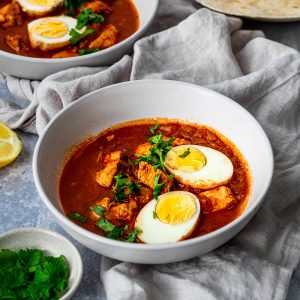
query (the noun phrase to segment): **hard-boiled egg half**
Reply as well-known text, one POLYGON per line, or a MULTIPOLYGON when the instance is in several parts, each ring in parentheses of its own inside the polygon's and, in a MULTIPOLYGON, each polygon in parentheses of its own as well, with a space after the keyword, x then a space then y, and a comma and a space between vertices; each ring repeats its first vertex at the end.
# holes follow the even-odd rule
POLYGON ((138 238, 141 242, 148 243, 170 243, 178 241, 188 237, 194 230, 198 223, 200 216, 200 204, 198 199, 194 194, 183 191, 172 191, 159 196, 157 200, 154 199, 145 205, 138 215, 135 223, 135 227, 139 227, 142 231, 138 236, 138 238))
POLYGON ((197 145, 182 145, 180 146, 174 147, 167 153, 164 164, 167 170, 181 183, 195 188, 204 189, 210 189, 227 183, 230 181, 233 174, 233 166, 231 160, 221 152, 211 148, 197 145))
MULTIPOLYGON (((48 17, 37 19, 29 23, 28 24, 28 29, 29 37, 31 44, 33 48, 39 48, 44 51, 56 49, 68 45, 70 42, 70 31, 75 28, 77 24, 77 20, 74 18, 66 16, 57 16, 53 17, 48 17)), ((85 32, 85 28, 76 31, 80 33, 85 32)))
POLYGON ((17 0, 21 7, 24 12, 31 16, 43 16, 54 10, 59 6, 62 5, 64 0, 17 0))

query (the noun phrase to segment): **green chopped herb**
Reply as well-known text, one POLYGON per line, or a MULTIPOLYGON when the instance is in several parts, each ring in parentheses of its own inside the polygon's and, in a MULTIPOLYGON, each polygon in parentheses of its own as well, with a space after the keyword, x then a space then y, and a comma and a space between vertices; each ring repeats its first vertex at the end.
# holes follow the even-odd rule
POLYGON ((84 0, 65 0, 64 3, 64 7, 67 9, 66 14, 69 15, 73 15, 78 8, 83 5, 86 1, 84 0))
POLYGON ((160 175, 161 174, 156 174, 154 178, 154 186, 153 195, 155 200, 158 200, 159 193, 160 193, 164 186, 166 182, 159 183, 160 175))
POLYGON ((87 222, 87 218, 83 216, 78 213, 71 213, 67 214, 67 216, 76 220, 82 223, 86 223, 87 222))
POLYGON ((116 239, 120 238, 123 233, 125 229, 125 227, 120 227, 116 226, 107 220, 104 215, 105 208, 102 206, 96 206, 94 207, 90 207, 90 210, 94 211, 97 214, 101 217, 95 224, 97 226, 101 229, 106 232, 108 238, 115 239, 116 239))
POLYGON ((157 214, 156 211, 153 211, 153 219, 156 219, 157 218, 157 214))
POLYGON ((80 33, 73 28, 72 30, 71 28, 70 34, 71 38, 70 39, 70 43, 73 45, 77 44, 78 42, 87 36, 93 33, 94 31, 94 30, 90 28, 85 30, 83 33, 80 33))
POLYGON ((129 194, 137 193, 140 188, 140 185, 132 181, 128 180, 126 175, 122 174, 119 174, 114 177, 116 181, 116 182, 113 188, 113 192, 115 193, 115 200, 119 202, 120 202, 127 198, 129 194))
POLYGON ((190 148, 186 148, 188 149, 186 150, 181 154, 180 153, 179 157, 183 158, 187 157, 190 153, 190 148))
POLYGON ((154 125, 149 128, 149 131, 153 134, 155 134, 155 132, 160 126, 160 124, 158 123, 154 125))
POLYGON ((152 146, 149 150, 149 154, 145 156, 140 155, 136 155, 140 158, 136 161, 136 165, 137 164, 142 161, 146 162, 150 164, 154 167, 155 171, 156 169, 160 169, 166 172, 164 164, 165 157, 168 151, 172 150, 172 143, 175 139, 176 138, 172 138, 168 140, 164 140, 162 135, 161 133, 151 137, 147 140, 151 143, 152 146))
POLYGON ((123 240, 126 242, 132 243, 135 242, 137 237, 139 233, 142 233, 142 231, 139 227, 135 227, 134 230, 127 235, 126 239, 123 240))
POLYGON ((80 49, 79 51, 79 55, 83 56, 84 55, 95 53, 101 50, 98 48, 94 48, 92 49, 80 49))
POLYGON ((80 30, 81 29, 85 27, 87 25, 93 23, 103 23, 104 21, 105 20, 103 15, 98 14, 94 13, 91 9, 84 9, 84 10, 80 12, 80 13, 77 17, 77 22, 76 29, 80 30))
POLYGON ((15 251, 3 249, 0 252, 0 299, 43 299, 48 300, 59 299, 63 292, 68 287, 69 269, 64 256, 54 257, 45 255, 41 250, 35 249, 30 249, 15 251))

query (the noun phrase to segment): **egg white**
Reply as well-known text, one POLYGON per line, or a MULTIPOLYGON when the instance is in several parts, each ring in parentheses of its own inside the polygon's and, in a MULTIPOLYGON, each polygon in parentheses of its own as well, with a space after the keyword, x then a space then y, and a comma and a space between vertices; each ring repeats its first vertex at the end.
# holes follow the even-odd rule
MULTIPOLYGON (((28 29, 29 37, 31 44, 33 48, 40 48, 40 49, 45 51, 60 48, 69 44, 70 44, 70 37, 71 39, 70 33, 71 29, 75 29, 75 28, 77 24, 77 20, 74 18, 67 16, 57 16, 53 17, 50 17, 40 18, 28 23, 28 29), (48 20, 59 21, 63 22, 68 28, 68 30, 65 35, 64 35, 60 37, 50 38, 44 37, 40 35, 34 31, 34 27, 38 24, 42 22, 47 19, 48 20)), ((82 29, 77 31, 81 33, 86 29, 84 28, 82 29)))
POLYGON ((173 169, 166 163, 168 156, 169 151, 166 156, 165 165, 166 169, 181 183, 190 186, 194 188, 205 189, 210 189, 222 185, 227 184, 231 180, 233 173, 234 168, 232 163, 230 159, 225 155, 221 152, 211 148, 197 145, 180 145, 182 146, 173 147, 173 149, 184 150, 188 148, 194 148, 199 150, 205 155, 206 159, 206 165, 199 170, 188 172, 173 169))
POLYGON ((197 197, 193 194, 188 192, 182 191, 174 191, 162 195, 158 197, 158 201, 154 199, 147 203, 139 213, 136 219, 135 227, 139 227, 142 231, 138 236, 139 240, 144 243, 151 243, 155 244, 162 243, 171 243, 179 241, 187 237, 192 233, 199 221, 201 208, 200 207, 200 203, 197 197), (196 211, 194 215, 187 221, 183 223, 179 224, 167 224, 161 221, 160 221, 158 217, 154 218, 153 213, 155 209, 158 202, 162 196, 170 193, 174 193, 189 194, 189 196, 195 199, 196 207, 196 211))
POLYGON ((17 1, 22 8, 22 10, 31 16, 43 16, 51 12, 56 9, 59 5, 62 5, 64 0, 49 0, 48 4, 33 4, 29 2, 31 1, 25 0, 17 0, 17 1))

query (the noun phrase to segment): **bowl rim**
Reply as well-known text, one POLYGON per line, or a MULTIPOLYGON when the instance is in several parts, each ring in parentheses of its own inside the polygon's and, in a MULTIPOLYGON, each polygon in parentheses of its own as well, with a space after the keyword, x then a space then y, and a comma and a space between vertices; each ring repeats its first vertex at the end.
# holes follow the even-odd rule
POLYGON ((226 96, 215 91, 195 84, 172 80, 156 79, 148 79, 144 80, 138 80, 128 81, 107 86, 91 92, 79 98, 60 111, 47 125, 43 133, 39 139, 34 150, 32 168, 34 181, 38 192, 44 203, 50 211, 60 223, 65 225, 80 234, 94 241, 103 243, 109 246, 113 246, 140 251, 147 251, 171 249, 175 249, 184 247, 206 241, 222 234, 240 224, 258 210, 261 205, 270 186, 273 177, 274 165, 274 156, 271 144, 265 132, 254 116, 238 103, 226 96), (256 128, 261 134, 265 141, 265 145, 269 154, 269 170, 270 170, 264 191, 263 189, 258 196, 259 200, 248 210, 243 211, 243 213, 234 220, 226 225, 214 231, 199 237, 189 239, 174 243, 149 244, 133 243, 128 243, 107 238, 87 230, 81 227, 70 220, 58 209, 51 202, 44 191, 38 175, 38 162, 39 150, 42 144, 54 122, 67 110, 81 102, 89 101, 89 98, 93 95, 103 91, 103 90, 114 89, 114 90, 120 86, 128 85, 145 84, 143 83, 157 84, 170 84, 181 85, 202 90, 209 93, 213 94, 219 98, 219 101, 225 101, 240 110, 246 117, 251 119, 256 128))
MULTIPOLYGON (((53 64, 58 64, 67 62, 71 63, 72 62, 81 62, 89 58, 95 58, 99 56, 107 54, 113 51, 117 51, 119 49, 124 45, 132 42, 138 39, 143 35, 154 18, 158 10, 159 0, 151 0, 153 3, 153 9, 149 15, 147 20, 144 25, 139 27, 137 31, 136 31, 131 35, 122 41, 113 46, 103 50, 93 53, 87 55, 71 57, 67 58, 42 58, 19 55, 1 50, 0 51, 0 56, 3 56, 5 58, 18 60, 19 61, 36 63, 53 64)), ((134 0, 132 0, 134 4, 134 0)))
MULTIPOLYGON (((83 274, 83 264, 81 256, 78 250, 73 243, 64 236, 58 233, 53 231, 46 228, 34 227, 19 227, 21 228, 17 228, 1 233, 0 234, 0 240, 6 237, 12 237, 16 234, 21 233, 21 234, 33 232, 37 232, 42 234, 45 235, 51 236, 61 241, 69 246, 72 250, 76 257, 76 261, 78 264, 78 272, 76 272, 76 278, 72 285, 73 286, 70 286, 66 293, 65 293, 58 299, 60 300, 64 300, 73 295, 79 286, 81 282, 83 274)), ((48 249, 44 249, 41 251, 45 250, 50 252, 52 251, 48 249)), ((71 267, 69 263, 70 269, 70 275, 71 273, 71 267)), ((6 248, 2 248, 0 249, 4 249, 6 248)))

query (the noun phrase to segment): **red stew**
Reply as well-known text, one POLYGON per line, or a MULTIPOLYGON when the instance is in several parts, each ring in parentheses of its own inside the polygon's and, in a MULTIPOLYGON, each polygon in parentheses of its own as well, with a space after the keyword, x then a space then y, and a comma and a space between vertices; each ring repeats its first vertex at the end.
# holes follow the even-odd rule
MULTIPOLYGON (((106 188, 98 184, 95 178, 97 172, 105 167, 105 156, 115 151, 123 151, 123 163, 118 168, 118 172, 126 173, 136 181, 134 169, 138 167, 131 163, 137 160, 136 149, 139 145, 146 143, 152 135, 149 130, 150 126, 157 122, 150 120, 142 120, 121 125, 107 130, 95 138, 90 139, 80 144, 72 154, 63 168, 59 183, 59 192, 62 205, 66 214, 76 212, 88 218, 86 224, 74 220, 74 222, 91 231, 101 235, 106 234, 95 225, 95 220, 90 218, 91 212, 89 208, 96 205, 102 199, 106 197, 113 200, 115 196, 112 190, 113 186, 106 188)), ((166 137, 176 138, 183 143, 206 146, 220 151, 230 159, 234 167, 234 172, 231 180, 226 186, 231 190, 237 201, 228 207, 213 212, 201 205, 201 213, 199 225, 190 237, 200 236, 218 229, 233 221, 242 213, 246 205, 251 185, 251 178, 248 166, 238 149, 222 135, 212 129, 202 125, 188 124, 177 121, 165 120, 159 120, 160 126, 154 134, 160 133, 166 137)), ((135 219, 139 212, 146 203, 153 198, 153 190, 138 182, 143 188, 150 190, 150 195, 143 193, 138 196, 133 196, 137 205, 131 216, 126 220, 120 220, 107 210, 105 215, 115 226, 128 225, 128 230, 133 230, 135 219)), ((199 199, 202 205, 201 190, 185 186, 174 180, 171 190, 184 190, 194 193, 199 199)), ((132 200, 124 199, 125 204, 132 200)))
POLYGON ((29 37, 27 27, 28 23, 36 19, 51 16, 57 16, 68 13, 62 4, 55 10, 41 17, 35 16, 33 17, 26 14, 15 0, 2 0, 0 4, 0 50, 24 56, 43 58, 64 58, 78 56, 82 54, 80 50, 92 49, 99 51, 112 46, 122 41, 133 34, 139 28, 139 18, 137 10, 131 0, 85 0, 83 5, 76 10, 71 16, 75 18, 85 9, 90 9, 95 13, 102 15, 104 18, 104 22, 98 23, 91 23, 86 27, 95 31, 83 39, 75 45, 67 45, 54 50, 42 50, 32 46, 29 37), (103 33, 108 33, 110 40, 105 42, 91 44, 103 33), (99 8, 100 2, 108 8, 105 11, 99 8))

